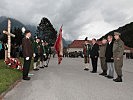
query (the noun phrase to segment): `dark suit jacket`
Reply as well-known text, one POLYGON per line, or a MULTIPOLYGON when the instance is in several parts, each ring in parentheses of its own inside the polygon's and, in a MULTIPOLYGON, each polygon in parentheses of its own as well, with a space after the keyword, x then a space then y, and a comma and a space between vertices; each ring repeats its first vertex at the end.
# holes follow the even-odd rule
POLYGON ((106 59, 106 62, 113 62, 113 59, 110 58, 113 58, 113 42, 109 43, 111 44, 108 43, 106 49, 105 55, 106 59))
POLYGON ((93 58, 96 56, 98 57, 99 55, 99 51, 98 53, 99 49, 99 46, 96 42, 92 47, 90 51, 90 57, 93 58))
POLYGON ((32 57, 33 55, 33 49, 32 44, 30 39, 28 39, 25 37, 24 39, 23 37, 22 43, 23 57, 32 57))

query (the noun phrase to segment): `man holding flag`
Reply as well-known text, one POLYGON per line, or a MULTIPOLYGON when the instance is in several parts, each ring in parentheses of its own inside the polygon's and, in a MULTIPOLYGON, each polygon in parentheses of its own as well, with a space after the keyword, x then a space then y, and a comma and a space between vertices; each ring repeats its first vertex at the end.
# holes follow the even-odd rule
POLYGON ((54 47, 56 51, 58 58, 58 64, 60 64, 62 60, 63 54, 63 49, 62 36, 62 25, 61 28, 60 28, 58 36, 54 45, 54 47))

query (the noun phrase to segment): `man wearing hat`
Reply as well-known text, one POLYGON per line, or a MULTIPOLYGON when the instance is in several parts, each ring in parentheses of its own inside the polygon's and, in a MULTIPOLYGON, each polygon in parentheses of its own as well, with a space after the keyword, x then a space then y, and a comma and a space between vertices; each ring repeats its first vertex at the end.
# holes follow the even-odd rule
POLYGON ((34 55, 33 53, 34 58, 34 62, 33 66, 34 68, 33 69, 34 71, 38 71, 39 70, 37 66, 37 64, 39 57, 40 43, 40 38, 37 37, 34 43, 33 44, 33 49, 34 55))
POLYGON ((90 59, 89 54, 90 56, 91 45, 88 43, 87 38, 86 36, 85 41, 83 48, 84 60, 85 66, 84 70, 88 71, 89 70, 88 66, 89 68, 90 59))
POLYGON ((102 45, 99 46, 99 54, 101 66, 101 68, 103 72, 98 75, 103 75, 103 76, 107 75, 107 66, 105 54, 106 51, 107 41, 104 37, 102 40, 102 45))
POLYGON ((30 80, 30 76, 29 78, 28 75, 30 68, 31 60, 33 55, 33 51, 32 44, 31 39, 30 41, 31 34, 29 30, 26 30, 25 32, 25 36, 22 41, 23 57, 24 57, 23 73, 23 79, 26 80, 30 80))
POLYGON ((51 52, 51 48, 48 43, 48 42, 45 41, 44 46, 44 66, 47 67, 48 67, 48 65, 50 58, 51 52))
POLYGON ((124 48, 124 44, 122 40, 121 41, 120 36, 121 34, 117 32, 114 32, 114 36, 115 40, 113 46, 113 51, 114 65, 117 76, 117 78, 113 80, 116 82, 122 82, 122 73, 123 59, 124 48))

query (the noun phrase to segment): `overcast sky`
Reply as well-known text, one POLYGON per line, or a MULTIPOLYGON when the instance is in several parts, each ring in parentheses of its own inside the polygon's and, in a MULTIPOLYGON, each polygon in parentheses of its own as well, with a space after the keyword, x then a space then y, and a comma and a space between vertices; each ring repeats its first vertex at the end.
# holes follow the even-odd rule
POLYGON ((110 31, 115 29, 128 23, 133 22, 133 0, 0 0, 0 16, 4 16, 16 18, 25 24, 31 24, 38 25, 42 17, 46 17, 51 20, 51 22, 57 30, 58 30, 61 25, 63 24, 63 37, 67 40, 79 39, 83 39, 87 36, 89 39, 94 38, 99 38, 103 35, 110 31))

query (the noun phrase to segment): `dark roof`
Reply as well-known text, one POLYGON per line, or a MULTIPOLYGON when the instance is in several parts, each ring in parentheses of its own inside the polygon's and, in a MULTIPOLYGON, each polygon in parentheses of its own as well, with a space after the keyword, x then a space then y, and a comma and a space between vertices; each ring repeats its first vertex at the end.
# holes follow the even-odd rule
MULTIPOLYGON (((69 48, 83 48, 83 43, 84 45, 85 40, 74 40, 69 46, 69 48)), ((89 43, 92 43, 90 42, 92 41, 88 40, 89 43)))
MULTIPOLYGON (((83 48, 83 43, 84 45, 85 40, 75 40, 67 47, 70 48, 83 48)), ((133 48, 132 48, 125 46, 125 50, 129 50, 133 51, 133 48)), ((97 41, 98 44, 101 45, 101 41, 97 41)), ((91 40, 89 40, 88 41, 91 45, 91 40)))

